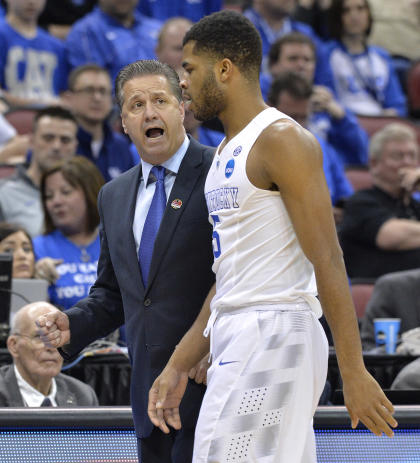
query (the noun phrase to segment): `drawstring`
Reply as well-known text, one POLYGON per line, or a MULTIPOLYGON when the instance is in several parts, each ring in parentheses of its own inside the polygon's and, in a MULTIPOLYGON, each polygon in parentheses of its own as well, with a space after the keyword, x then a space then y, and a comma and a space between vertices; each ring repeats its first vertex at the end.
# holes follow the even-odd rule
POLYGON ((208 322, 204 331, 203 332, 203 336, 207 338, 210 334, 210 353, 209 357, 208 362, 211 363, 213 352, 213 337, 211 333, 212 330, 215 322, 217 318, 218 314, 217 310, 213 310, 210 315, 208 322))

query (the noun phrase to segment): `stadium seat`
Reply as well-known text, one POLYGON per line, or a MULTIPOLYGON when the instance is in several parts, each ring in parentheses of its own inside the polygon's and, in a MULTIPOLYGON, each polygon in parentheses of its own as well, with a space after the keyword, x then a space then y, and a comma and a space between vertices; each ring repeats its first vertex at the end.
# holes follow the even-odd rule
POLYGON ((407 78, 407 91, 408 99, 410 114, 414 117, 420 118, 420 61, 418 61, 413 64, 408 73, 407 78))
POLYGON ((396 116, 358 116, 359 124, 365 129, 369 136, 369 137, 382 128, 390 123, 398 122, 407 125, 416 131, 417 135, 418 142, 420 143, 420 125, 411 120, 407 118, 403 118, 396 116))
POLYGON ((358 282, 356 280, 351 283, 351 293, 355 307, 357 316, 359 320, 363 318, 367 304, 372 294, 374 286, 374 282, 369 280, 365 282, 363 281, 358 282))
POLYGON ((7 111, 4 115, 10 124, 14 126, 18 134, 28 134, 32 133, 33 121, 34 117, 37 113, 37 109, 32 108, 28 107, 18 108, 7 111))
POLYGON ((10 176, 15 172, 16 168, 16 166, 15 165, 7 164, 0 164, 0 179, 5 178, 10 176))
POLYGON ((370 188, 373 186, 372 178, 367 166, 350 166, 345 169, 345 174, 347 178, 353 187, 355 192, 359 190, 370 188))

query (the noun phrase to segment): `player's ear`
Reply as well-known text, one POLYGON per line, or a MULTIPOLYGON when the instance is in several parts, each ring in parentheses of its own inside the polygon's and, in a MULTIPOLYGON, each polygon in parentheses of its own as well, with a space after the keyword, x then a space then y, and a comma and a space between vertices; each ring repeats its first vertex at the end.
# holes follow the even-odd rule
POLYGON ((232 75, 233 71, 233 66, 234 66, 231 60, 227 58, 224 58, 217 63, 217 73, 219 78, 222 83, 226 82, 232 75))

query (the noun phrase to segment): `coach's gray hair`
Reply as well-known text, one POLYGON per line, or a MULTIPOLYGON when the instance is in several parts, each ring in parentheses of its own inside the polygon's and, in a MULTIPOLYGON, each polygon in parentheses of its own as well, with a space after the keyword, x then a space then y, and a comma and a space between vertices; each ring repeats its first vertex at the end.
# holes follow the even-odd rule
POLYGON ((129 81, 137 77, 152 75, 160 75, 166 78, 168 82, 173 94, 180 103, 182 100, 182 91, 180 85, 180 81, 177 72, 168 65, 155 60, 140 60, 129 64, 122 68, 118 74, 115 81, 115 93, 118 105, 121 111, 124 101, 123 86, 129 81))
POLYGON ((377 160, 381 157, 385 144, 390 141, 403 141, 408 140, 413 141, 417 144, 417 139, 415 131, 410 127, 408 125, 397 122, 388 124, 383 128, 375 133, 372 137, 370 141, 369 150, 369 160, 377 160))

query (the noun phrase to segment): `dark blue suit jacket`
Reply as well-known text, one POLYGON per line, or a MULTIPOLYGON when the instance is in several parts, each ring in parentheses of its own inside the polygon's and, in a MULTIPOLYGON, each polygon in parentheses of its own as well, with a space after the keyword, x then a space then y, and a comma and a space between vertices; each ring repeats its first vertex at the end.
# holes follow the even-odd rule
MULTIPOLYGON (((214 282, 214 275, 211 269, 213 259, 211 242, 212 236, 204 194, 204 183, 215 150, 190 139, 190 145, 182 162, 168 201, 156 241, 150 269, 148 286, 143 288, 132 229, 138 188, 141 175, 141 164, 131 169, 103 187, 99 195, 98 204, 101 220, 100 234, 101 240, 101 252, 98 265, 98 275, 88 297, 66 312, 70 319, 71 341, 62 353, 68 359, 73 358, 86 345, 99 337, 107 335, 125 322, 128 348, 132 367, 131 401, 137 437, 147 437, 154 428, 147 415, 148 392, 154 380, 162 370, 177 344, 196 318, 207 294, 214 282), (182 206, 177 210, 170 205, 177 199, 182 201, 182 206)), ((205 388, 190 381, 185 397, 181 405, 181 417, 184 427, 194 427, 205 388)))

